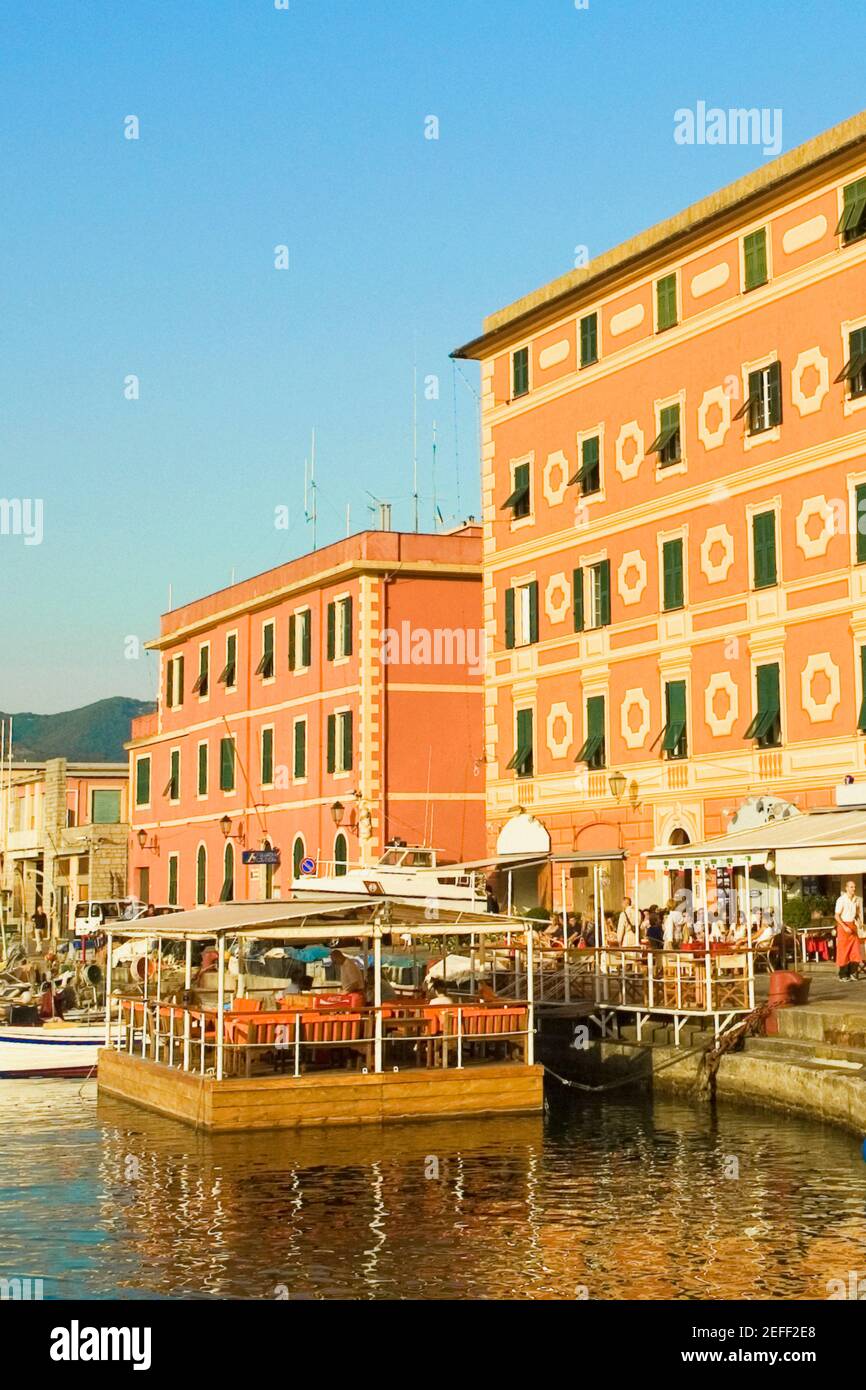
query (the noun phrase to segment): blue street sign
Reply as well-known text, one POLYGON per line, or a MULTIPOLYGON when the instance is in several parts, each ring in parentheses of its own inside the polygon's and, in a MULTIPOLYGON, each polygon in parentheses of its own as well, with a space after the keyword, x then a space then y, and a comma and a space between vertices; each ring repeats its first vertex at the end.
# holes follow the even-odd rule
POLYGON ((302 874, 307 875, 313 874, 315 871, 315 861, 311 858, 308 857, 303 859, 300 866, 302 874))

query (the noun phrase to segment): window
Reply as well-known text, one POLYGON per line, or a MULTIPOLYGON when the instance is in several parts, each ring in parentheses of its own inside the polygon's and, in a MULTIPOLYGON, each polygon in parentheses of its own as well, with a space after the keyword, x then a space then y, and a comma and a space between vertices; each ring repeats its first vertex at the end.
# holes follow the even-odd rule
POLYGON ((743 242, 744 278, 744 289, 748 291, 766 283, 768 278, 767 259, 767 245, 766 228, 761 228, 745 236, 743 242))
POLYGON ((755 589, 770 587, 777 584, 776 544, 776 533, 775 512, 770 511, 753 515, 752 521, 753 543, 753 580, 755 589))
POLYGON ((220 790, 225 791, 235 791, 235 743, 233 737, 225 737, 220 740, 220 790))
POLYGON ((175 802, 180 800, 180 749, 172 749, 170 753, 170 776, 163 794, 171 801, 175 802))
POLYGON ((289 670, 300 670, 309 668, 311 664, 311 609, 304 609, 292 615, 289 620, 289 670))
POLYGON ((857 726, 858 730, 862 733, 866 733, 866 646, 860 646, 860 653, 861 681, 861 700, 859 711, 857 726))
POLYGON ((608 559, 589 567, 589 618, 588 627, 593 628, 600 628, 610 624, 610 563, 608 559))
POLYGON ((660 408, 659 417, 659 432, 650 446, 650 452, 657 453, 659 466, 664 467, 680 461, 682 456, 680 420, 680 407, 678 403, 660 408))
POLYGON ((208 745, 205 741, 198 745, 197 766, 197 792, 200 797, 206 796, 208 791, 208 774, 209 768, 208 745))
POLYGON ((589 770, 602 769, 605 765, 605 697, 601 695, 589 697, 586 702, 586 738, 575 760, 577 762, 584 762, 589 770))
POLYGON ((150 872, 149 867, 141 866, 138 869, 138 897, 141 902, 148 903, 150 900, 150 872))
POLYGON ((121 793, 119 789, 102 789, 93 791, 91 795, 91 823, 95 825, 119 824, 121 820, 121 793))
POLYGON ((533 711, 529 709, 519 709, 516 713, 516 725, 515 752, 506 767, 510 770, 514 770, 518 777, 533 777, 534 769, 533 736, 533 711))
POLYGON ((224 667, 219 677, 219 682, 225 685, 227 689, 234 689, 236 685, 237 673, 237 634, 231 633, 226 636, 226 658, 224 667))
POLYGON ((573 609, 574 631, 581 632, 584 628, 584 608, 583 575, 582 569, 576 568, 573 572, 573 609))
MULTIPOLYGON (((267 901, 273 899, 274 875, 274 867, 273 863, 268 863, 263 867, 265 868, 264 883, 264 897, 267 901)), ((262 843, 262 848, 267 851, 271 851, 273 847, 270 841, 266 839, 262 843)))
POLYGON ((193 693, 198 695, 200 699, 204 699, 208 694, 209 680, 209 664, 210 648, 209 644, 202 644, 199 649, 199 669, 197 678, 193 686, 193 693))
POLYGON ((353 765, 353 717, 351 711, 347 710, 329 714, 327 722, 327 769, 329 773, 340 773, 350 771, 353 765))
POLYGON ((665 683, 665 724, 662 735, 662 751, 671 759, 681 759, 687 757, 687 748, 686 681, 680 680, 665 683))
POLYGON ((229 902, 234 900, 234 882, 235 860, 234 847, 231 842, 227 842, 224 851, 224 870, 223 881, 220 893, 220 902, 229 902))
POLYGON ((856 528, 856 558, 858 563, 866 563, 866 483, 855 486, 856 528))
POLYGON ((512 355, 512 400, 529 393, 529 347, 525 346, 515 351, 512 355))
POLYGON ((169 710, 181 707, 183 703, 184 687, 184 658, 182 654, 169 659, 167 663, 166 682, 166 703, 169 710))
POLYGON ((582 495, 589 495, 600 491, 601 485, 600 458, 600 440, 598 435, 584 438, 580 444, 580 466, 568 483, 580 485, 582 495))
POLYGON ((274 655, 274 621, 267 621, 262 628, 262 654, 255 673, 262 676, 265 680, 273 678, 275 662, 274 655))
POLYGON ((151 761, 150 756, 142 756, 137 759, 136 766, 136 806, 148 806, 150 802, 151 768, 151 761))
POLYGON ((196 906, 204 906, 207 901, 207 852, 204 845, 199 845, 197 852, 196 865, 196 906))
POLYGON ((273 769, 274 731, 272 727, 264 727, 261 731, 261 782, 263 786, 270 786, 273 782, 273 769))
POLYGON ((760 747, 777 746, 781 740, 780 733, 779 667, 776 663, 756 667, 757 711, 745 733, 745 738, 755 738, 760 747))
POLYGON ((335 876, 343 876, 347 873, 348 859, 348 852, 346 836, 341 832, 335 837, 334 848, 335 876))
POLYGON ((836 228, 836 234, 841 236, 843 245, 850 244, 866 234, 866 177, 858 179, 843 188, 843 207, 842 214, 836 228))
POLYGON ((350 595, 327 604, 327 652, 328 660, 342 659, 351 655, 353 648, 353 601, 350 595))
POLYGON ((295 838, 292 855, 293 873, 294 878, 297 879, 301 877, 301 866, 305 856, 305 848, 303 839, 300 835, 295 838))
POLYGON ((866 396, 866 326, 853 331, 849 334, 848 347, 848 359, 835 382, 845 381, 850 398, 866 396))
POLYGON ((780 691, 780 676, 778 663, 757 666, 756 674, 757 710, 745 733, 745 738, 755 738, 760 748, 776 747, 781 744, 780 691))
POLYGON ((169 855, 168 862, 168 904, 174 906, 178 905, 179 856, 174 853, 169 855))
POLYGON ((510 509, 512 513, 512 519, 517 520, 530 515, 531 509, 530 466, 528 462, 515 465, 513 473, 513 489, 511 493, 502 505, 503 510, 510 509))
POLYGON ((538 641, 538 583, 534 582, 507 589, 505 596, 505 648, 521 647, 538 641))
POLYGON ((676 325, 678 320, 677 313, 677 292, 676 273, 671 273, 656 282, 657 331, 661 332, 676 325))
POLYGON ((663 611, 672 611, 680 609, 684 606, 683 543, 682 538, 676 538, 663 543, 662 550, 663 590, 663 611))
POLYGON ((307 723, 306 719, 297 719, 294 724, 293 755, 293 778, 299 780, 306 778, 307 723))
POLYGON ((735 414, 734 419, 746 418, 748 431, 752 435, 764 432, 779 425, 782 420, 781 364, 777 361, 748 374, 748 393, 744 404, 735 414))
POLYGON ((598 315, 594 312, 580 319, 580 366, 585 367, 598 361, 598 315))

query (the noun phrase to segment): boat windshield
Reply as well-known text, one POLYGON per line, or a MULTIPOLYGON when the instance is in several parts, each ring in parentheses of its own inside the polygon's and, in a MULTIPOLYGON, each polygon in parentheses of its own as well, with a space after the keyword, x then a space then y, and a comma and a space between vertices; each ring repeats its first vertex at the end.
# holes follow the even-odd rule
POLYGON ((386 850, 379 861, 380 866, 411 868, 429 868, 434 866, 433 850, 427 849, 400 847, 393 847, 386 850))

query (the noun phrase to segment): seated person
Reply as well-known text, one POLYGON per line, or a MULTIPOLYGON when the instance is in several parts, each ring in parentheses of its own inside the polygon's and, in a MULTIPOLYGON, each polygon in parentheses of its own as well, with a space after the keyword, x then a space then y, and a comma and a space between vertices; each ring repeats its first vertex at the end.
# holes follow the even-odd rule
POLYGON ((363 970, 356 960, 344 954, 341 950, 334 948, 330 954, 331 961, 337 973, 342 993, 365 993, 365 978, 363 970))
POLYGON ((447 993, 447 985, 445 981, 440 978, 431 978, 426 982, 426 986, 428 993, 428 1003, 433 1004, 452 1004, 456 1001, 447 993))

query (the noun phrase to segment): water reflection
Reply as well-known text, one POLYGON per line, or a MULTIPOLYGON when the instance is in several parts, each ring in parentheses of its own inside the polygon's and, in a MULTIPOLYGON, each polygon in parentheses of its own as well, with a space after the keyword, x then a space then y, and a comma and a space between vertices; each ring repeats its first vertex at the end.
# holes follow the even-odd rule
POLYGON ((0 1228, 4 1273, 42 1277, 50 1297, 459 1298, 575 1298, 583 1286, 592 1298, 826 1298, 828 1280, 866 1272, 865 1166, 855 1136, 770 1112, 723 1108, 714 1114, 678 1100, 556 1103, 551 1115, 388 1127, 208 1137, 114 1100, 95 1101, 92 1084, 38 1082, 0 1084, 5 1127, 0 1135, 0 1228))

